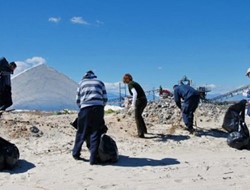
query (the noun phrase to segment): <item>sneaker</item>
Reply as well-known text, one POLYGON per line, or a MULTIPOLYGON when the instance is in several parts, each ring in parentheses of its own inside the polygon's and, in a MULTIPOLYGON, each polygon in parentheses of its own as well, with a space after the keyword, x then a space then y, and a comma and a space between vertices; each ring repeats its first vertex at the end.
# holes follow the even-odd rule
POLYGON ((94 161, 90 161, 90 165, 99 165, 100 163, 100 161, 96 160, 94 161))
POLYGON ((96 162, 90 162, 90 165, 96 165, 98 163, 96 162))
POLYGON ((81 159, 80 156, 74 156, 72 157, 76 160, 80 160, 81 159))
POLYGON ((145 138, 144 134, 140 135, 137 136, 140 138, 145 138))
POLYGON ((193 129, 195 128, 187 128, 187 132, 188 130, 190 134, 193 134, 195 130, 193 129))

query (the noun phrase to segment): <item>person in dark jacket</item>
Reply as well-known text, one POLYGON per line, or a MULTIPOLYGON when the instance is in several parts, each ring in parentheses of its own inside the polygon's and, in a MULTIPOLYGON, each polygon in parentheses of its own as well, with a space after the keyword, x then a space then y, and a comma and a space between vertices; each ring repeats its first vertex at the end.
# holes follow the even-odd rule
POLYGON ((128 89, 131 96, 132 94, 132 103, 130 109, 130 111, 135 113, 135 118, 137 127, 138 137, 143 138, 145 137, 144 134, 147 133, 147 130, 142 114, 147 104, 147 99, 145 93, 143 89, 137 82, 133 81, 133 77, 128 73, 123 76, 123 82, 128 85, 128 89))
POLYGON ((0 59, 0 110, 3 111, 5 110, 13 104, 12 100, 11 85, 11 73, 12 75, 17 66, 15 62, 8 63, 8 61, 3 57, 1 58, 0 59))
POLYGON ((178 108, 181 109, 182 113, 183 120, 186 126, 188 131, 191 133, 195 132, 194 131, 193 125, 194 113, 199 104, 200 99, 199 92, 189 85, 183 84, 179 85, 174 85, 174 99, 178 108))
POLYGON ((105 129, 104 114, 104 107, 107 102, 107 94, 105 86, 103 82, 97 79, 97 78, 93 71, 88 71, 86 73, 81 81, 77 90, 76 102, 80 109, 78 114, 77 125, 77 130, 76 135, 75 142, 72 153, 73 157, 77 160, 81 159, 80 154, 83 143, 86 141, 88 147, 90 152, 90 161, 89 159, 91 165, 98 164, 98 149, 100 142, 100 138, 103 133, 105 129))

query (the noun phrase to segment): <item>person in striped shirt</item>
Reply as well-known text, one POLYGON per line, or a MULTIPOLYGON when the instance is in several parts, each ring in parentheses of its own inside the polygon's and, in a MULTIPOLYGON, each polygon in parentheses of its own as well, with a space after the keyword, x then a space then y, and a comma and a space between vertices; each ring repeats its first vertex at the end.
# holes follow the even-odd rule
POLYGON ((80 156, 82 145, 84 141, 88 141, 89 145, 87 144, 90 151, 90 158, 89 160, 91 165, 98 164, 98 148, 100 141, 101 136, 107 129, 105 125, 104 116, 104 108, 107 102, 107 94, 105 86, 103 82, 97 79, 97 77, 92 70, 86 72, 77 89, 76 102, 80 110, 78 114, 77 129, 75 140, 75 142, 72 153, 74 159, 79 160, 81 159, 80 156))

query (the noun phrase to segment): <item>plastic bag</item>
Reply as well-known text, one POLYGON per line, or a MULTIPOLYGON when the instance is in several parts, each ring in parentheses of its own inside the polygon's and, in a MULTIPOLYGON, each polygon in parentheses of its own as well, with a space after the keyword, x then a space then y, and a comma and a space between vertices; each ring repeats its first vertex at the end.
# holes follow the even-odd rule
POLYGON ((226 112, 223 122, 222 128, 229 132, 233 132, 238 131, 239 123, 240 117, 239 119, 239 114, 237 112, 233 111, 229 110, 231 111, 226 112))
POLYGON ((119 156, 118 153, 118 149, 116 143, 113 138, 112 138, 106 134, 104 134, 101 136, 100 143, 98 149, 98 155, 101 163, 112 163, 118 161, 119 156))
POLYGON ((228 145, 233 148, 239 149, 243 149, 248 147, 249 143, 249 131, 246 124, 243 122, 242 121, 239 125, 239 130, 237 131, 232 132, 228 135, 227 142, 228 145))
POLYGON ((16 164, 20 156, 19 151, 15 144, 10 143, 10 142, 0 137, 0 170, 3 169, 12 169, 16 164))

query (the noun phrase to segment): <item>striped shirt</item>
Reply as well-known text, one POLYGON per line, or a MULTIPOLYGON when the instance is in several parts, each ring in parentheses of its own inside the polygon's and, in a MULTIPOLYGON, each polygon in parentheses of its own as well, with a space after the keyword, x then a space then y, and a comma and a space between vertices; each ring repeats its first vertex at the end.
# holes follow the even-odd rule
POLYGON ((79 108, 84 108, 90 106, 105 106, 107 102, 107 94, 105 86, 103 82, 94 78, 90 79, 84 79, 79 83, 79 87, 77 89, 76 102, 79 108))

